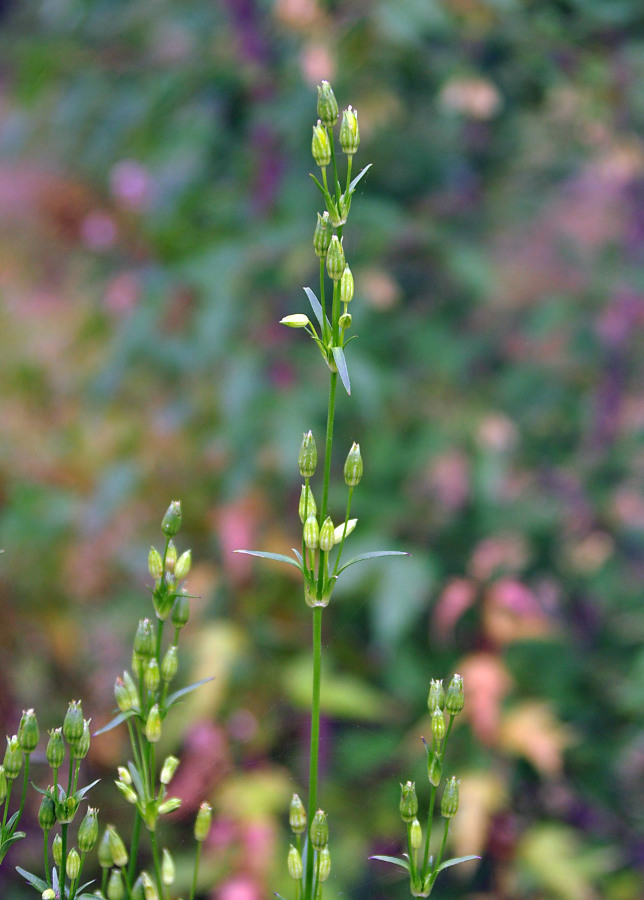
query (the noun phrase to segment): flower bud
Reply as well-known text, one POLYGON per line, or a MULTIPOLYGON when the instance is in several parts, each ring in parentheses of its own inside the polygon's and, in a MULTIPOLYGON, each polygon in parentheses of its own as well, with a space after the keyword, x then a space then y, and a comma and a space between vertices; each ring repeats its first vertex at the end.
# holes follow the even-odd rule
POLYGON ((46 750, 46 756, 49 766, 53 769, 58 769, 63 763, 65 755, 65 747, 62 732, 62 728, 57 728, 49 731, 49 739, 46 750))
POLYGON ((56 900, 56 895, 55 891, 51 888, 46 888, 41 895, 41 900, 56 900))
POLYGON ((294 834, 301 834, 305 832, 307 819, 305 808, 300 798, 297 794, 293 794, 289 810, 289 825, 294 834))
POLYGON ((356 518, 352 519, 349 519, 346 525, 346 532, 345 529, 345 522, 335 527, 334 532, 334 543, 338 545, 345 536, 345 538, 353 532, 356 526, 358 520, 356 518))
POLYGON ((209 803, 203 802, 200 806, 197 815, 194 828, 194 837, 199 842, 205 841, 209 833, 212 819, 212 808, 209 803))
POLYGON ((158 742, 161 736, 161 718, 158 704, 154 704, 150 710, 147 719, 145 727, 145 736, 150 743, 154 743, 158 742))
POLYGON ((78 808, 79 802, 74 795, 70 795, 59 801, 56 805, 56 817, 61 824, 70 824, 74 818, 78 808))
POLYGON ((190 613, 189 600, 185 593, 179 592, 176 597, 172 608, 171 619, 172 625, 177 629, 183 628, 188 622, 190 613))
POLYGON ((83 853, 91 852, 96 844, 98 837, 98 826, 97 809, 89 807, 79 827, 77 838, 79 850, 83 853))
POLYGON ((145 900, 159 900, 158 892, 152 879, 146 871, 142 871, 141 874, 145 900))
POLYGON ((403 786, 401 783, 401 798, 399 808, 402 821, 411 823, 416 816, 418 809, 418 802, 416 793, 415 782, 407 781, 403 786))
POLYGON ((447 782, 443 792, 441 803, 441 815, 446 818, 451 818, 455 816, 457 812, 459 804, 459 781, 453 775, 447 782))
POLYGON ((150 549, 148 557, 148 568, 150 576, 157 582, 163 576, 163 563, 161 555, 157 549, 153 545, 150 549))
POLYGON ((306 328, 311 324, 309 318, 304 314, 291 314, 281 318, 279 323, 291 328, 306 328))
POLYGON ((351 314, 347 313, 343 313, 339 318, 338 323, 340 328, 344 331, 351 327, 352 322, 352 318, 351 314))
POLYGON ((128 854, 122 839, 114 826, 109 825, 107 829, 109 837, 109 848, 113 863, 117 867, 122 869, 128 864, 128 854))
POLYGON ((354 442, 346 458, 344 469, 344 479, 346 484, 351 487, 358 486, 363 474, 363 463, 360 451, 360 447, 358 443, 354 442))
POLYGON ((90 720, 85 719, 83 722, 83 728, 80 737, 74 742, 70 742, 70 749, 71 757, 76 760, 85 758, 89 750, 91 738, 90 727, 90 720))
POLYGON ((172 501, 162 520, 161 529, 166 536, 171 537, 177 534, 181 526, 182 514, 180 501, 172 501))
POLYGON ((145 896, 144 892, 142 876, 143 875, 139 874, 132 887, 131 894, 131 900, 145 900, 145 896))
POLYGON ((76 849, 72 848, 67 855, 66 866, 66 873, 68 878, 73 881, 78 877, 80 870, 80 857, 76 849))
POLYGON ((452 679, 446 693, 445 703, 445 707, 448 713, 452 716, 456 716, 462 711, 464 704, 464 689, 463 680, 460 675, 455 674, 452 679))
POLYGON ((298 465, 300 473, 302 477, 309 478, 314 475, 317 463, 317 450, 315 440, 310 429, 308 432, 304 434, 298 457, 298 465))
POLYGON ((125 766, 120 766, 116 768, 120 781, 127 785, 132 785, 132 778, 130 772, 125 766))
POLYGON ((441 709, 437 707, 432 712, 431 720, 432 734, 434 739, 439 742, 442 741, 445 736, 446 730, 445 718, 441 709))
POLYGON ((323 124, 329 126, 333 126, 337 121, 339 114, 338 104, 333 91, 328 81, 323 80, 317 88, 318 93, 317 104, 317 115, 323 124))
POLYGON ((81 702, 72 700, 69 704, 63 723, 63 734, 68 743, 72 744, 82 737, 84 720, 83 717, 81 702))
POLYGON ((332 236, 333 230, 328 211, 325 210, 322 214, 317 213, 317 223, 314 232, 313 243, 315 254, 321 258, 325 256, 328 250, 332 236))
POLYGON ((128 804, 135 805, 139 799, 135 791, 130 785, 123 781, 117 780, 115 784, 117 788, 128 804))
POLYGON ((144 677, 144 683, 145 687, 151 694, 155 694, 159 686, 160 680, 160 674, 159 665, 157 660, 154 656, 149 659, 145 668, 144 677))
POLYGON ((107 886, 107 900, 125 900, 125 889, 123 883, 121 871, 116 868, 111 870, 107 886))
POLYGON ((341 279, 344 270, 346 266, 345 256, 342 244, 338 236, 334 234, 331 239, 326 258, 326 266, 328 275, 333 281, 337 281, 341 279))
POLYGON ((172 540, 170 540, 166 549, 165 562, 165 570, 166 574, 174 574, 178 555, 176 546, 172 540))
POLYGON ((166 652, 162 661, 161 670, 161 676, 166 683, 171 682, 176 675, 178 670, 178 653, 176 645, 171 645, 166 652))
POLYGON ((298 880, 302 877, 303 871, 303 866, 300 854, 295 846, 291 845, 290 846, 287 859, 287 867, 289 875, 293 880, 298 880))
POLYGON ((161 877, 164 885, 169 886, 173 884, 175 879, 175 867, 173 859, 169 851, 165 847, 163 850, 161 868, 161 877))
POLYGON ((154 632, 151 620, 146 618, 139 621, 133 644, 134 651, 141 659, 146 660, 152 656, 154 651, 154 632))
POLYGON ((412 850, 418 850, 422 843, 422 829, 418 818, 414 818, 410 827, 410 842, 412 850))
POLYGON ((43 831, 48 831, 52 828, 56 821, 55 803, 52 797, 48 794, 42 796, 42 798, 38 814, 38 821, 39 825, 43 831))
POLYGON ((180 581, 186 578, 189 573, 191 566, 191 550, 187 550, 179 556, 175 566, 174 573, 176 580, 180 581))
POLYGON ((430 683, 430 688, 428 698, 428 708, 431 714, 437 708, 443 711, 445 703, 445 694, 442 679, 438 680, 432 679, 430 683))
POLYGON ((318 865, 319 881, 323 882, 327 880, 330 874, 331 868, 331 858, 328 846, 326 846, 320 851, 318 865))
POLYGON ((304 523, 309 516, 315 517, 317 514, 317 508, 312 491, 309 485, 302 485, 301 494, 298 508, 298 512, 301 522, 304 523))
POLYGON ((343 113, 339 134, 341 147, 344 153, 348 155, 352 155, 356 153, 360 142, 357 111, 350 105, 343 113))
POLYGON ((56 834, 53 840, 52 845, 52 854, 54 862, 57 868, 61 869, 60 868, 62 861, 62 838, 60 834, 56 834))
POLYGON ((31 753, 36 748, 39 738, 39 729, 36 716, 33 709, 23 711, 17 734, 20 747, 24 753, 31 753))
POLYGON ((16 779, 21 769, 23 755, 19 743, 17 735, 11 737, 7 737, 7 746, 4 757, 3 764, 4 771, 7 781, 11 782, 16 779))
POLYGON ((0 765, 0 803, 4 803, 7 795, 8 789, 7 779, 5 773, 3 765, 0 765))
POLYGON ((165 815, 173 812, 180 808, 182 802, 180 798, 176 797, 172 797, 165 800, 159 805, 158 810, 159 815, 165 815))
POLYGON ((344 269, 340 281, 340 299, 343 304, 348 304, 353 299, 354 293, 354 279, 351 271, 348 265, 344 269))
POLYGON ((104 869, 112 868, 113 860, 110 845, 110 836, 109 825, 104 831, 98 846, 98 850, 97 851, 99 866, 104 869))
POLYGON ((317 549, 319 545, 319 539, 320 529, 315 515, 309 515, 304 524, 303 535, 304 542, 306 547, 311 550, 317 549))
POLYGON ((320 808, 315 814, 310 827, 310 837, 313 848, 319 851, 323 849, 328 844, 329 831, 326 814, 320 808))
POLYGON ((160 776, 160 783, 167 786, 173 778, 179 764, 179 760, 176 756, 170 755, 165 760, 163 764, 160 776))
POLYGON ((313 158, 318 166, 323 167, 327 166, 331 160, 331 147, 327 130, 319 119, 317 125, 313 127, 312 145, 311 146, 313 158))
POLYGON ((428 756, 428 778, 431 785, 435 787, 439 785, 442 775, 442 765, 439 756, 431 751, 428 756))
POLYGON ((319 534, 319 545, 321 550, 325 552, 329 552, 335 544, 335 536, 333 523, 330 517, 327 517, 321 527, 319 534))

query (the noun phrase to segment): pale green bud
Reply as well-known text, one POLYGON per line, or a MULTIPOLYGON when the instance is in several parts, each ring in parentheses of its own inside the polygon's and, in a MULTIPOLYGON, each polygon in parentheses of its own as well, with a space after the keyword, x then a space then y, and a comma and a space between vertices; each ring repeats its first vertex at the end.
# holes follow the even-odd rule
POLYGON ((109 849, 112 859, 114 865, 122 869, 128 864, 128 854, 122 839, 114 826, 109 825, 107 828, 109 844, 109 849))
POLYGON ((300 798, 297 794, 293 794, 289 811, 289 823, 292 831, 296 834, 303 834, 306 830, 307 819, 305 807, 300 798))
POLYGON ((120 793, 129 804, 134 805, 137 803, 138 797, 134 789, 129 785, 123 781, 117 780, 115 784, 120 793))
POLYGON ((445 702, 445 710, 452 716, 456 716, 462 711, 464 704, 464 689, 463 680, 460 675, 455 674, 452 679, 446 693, 445 702))
POLYGON ((176 546, 172 540, 170 540, 167 547, 165 559, 165 571, 169 574, 174 574, 177 561, 178 554, 176 546))
POLYGON ((437 754, 430 752, 428 756, 428 779, 431 785, 435 787, 439 785, 442 775, 442 765, 439 757, 437 754))
POLYGON ((315 161, 318 166, 323 167, 327 166, 331 160, 331 147, 327 130, 319 119, 317 125, 313 126, 312 149, 312 154, 315 161))
POLYGON ((113 860, 110 847, 110 840, 109 827, 104 830, 104 831, 98 846, 97 854, 100 868, 109 869, 113 864, 113 860))
POLYGON ((176 645, 171 645, 166 652, 162 661, 161 670, 161 675, 164 681, 168 684, 176 676, 178 669, 178 651, 176 645))
POLYGON ((6 777, 3 765, 0 765, 0 803, 4 802, 6 798, 8 790, 8 786, 6 777))
POLYGON ((47 888, 42 892, 41 896, 42 900, 55 900, 56 896, 55 891, 51 888, 47 888))
POLYGON ((161 873, 162 880, 164 885, 169 886, 173 884, 175 879, 175 865, 172 857, 169 851, 164 847, 162 856, 161 873))
POLYGON ((351 487, 358 486, 363 474, 363 463, 359 444, 354 442, 347 456, 344 467, 344 479, 346 484, 351 487))
POLYGON ((298 457, 298 465, 300 473, 302 477, 309 478, 314 475, 317 463, 317 448, 311 429, 303 435, 303 438, 298 457))
POLYGON ((352 155, 356 153, 360 142, 360 137, 358 123, 358 116, 357 111, 350 105, 343 113, 339 136, 341 147, 344 153, 348 155, 352 155))
POLYGON ((418 819, 419 818, 414 818, 410 827, 410 842, 412 850, 418 850, 422 843, 422 828, 418 819))
POLYGON ((185 579, 189 573, 191 566, 191 550, 188 550, 183 553, 179 557, 176 563, 174 572, 176 580, 179 581, 185 579))
POLYGON ((401 798, 399 808, 401 817, 404 822, 412 822, 418 811, 418 802, 416 793, 415 782, 407 781, 403 786, 401 783, 401 798))
POLYGON ((303 537, 305 545, 308 549, 313 550, 317 549, 319 545, 319 539, 320 529, 315 515, 309 515, 304 525, 303 533, 303 537))
POLYGON ((351 271, 348 265, 345 267, 340 280, 340 298, 342 303, 347 304, 353 299, 354 293, 354 279, 351 271))
POLYGON ((328 553, 333 547, 335 543, 335 530, 331 518, 327 517, 321 527, 319 534, 319 545, 321 550, 328 553))
POLYGON ((161 718, 158 704, 154 704, 149 712, 145 727, 145 736, 150 743, 154 743, 158 742, 161 736, 161 718))
POLYGON ((326 264, 328 275, 332 280, 337 281, 341 279, 344 270, 346 266, 345 256, 342 244, 338 236, 334 234, 331 240, 327 254, 326 260, 326 264))
POLYGON ((159 900, 159 897, 157 889, 150 875, 144 870, 141 874, 145 900, 159 900))
POLYGON ((291 845, 290 846, 287 859, 287 867, 289 875, 293 880, 298 880, 302 877, 303 871, 303 863, 300 854, 295 846, 291 845))
POLYGON ((326 814, 321 809, 316 812, 310 827, 310 837, 313 848, 319 851, 323 849, 328 844, 329 831, 326 814))
POLYGON ((91 738, 90 725, 90 720, 85 719, 83 722, 83 727, 81 735, 76 741, 71 743, 70 750, 72 758, 77 760, 85 758, 89 750, 91 738))
MULTIPOLYGON (((38 822, 43 831, 49 831, 54 825, 56 820, 55 803, 52 797, 48 794, 42 796, 42 798, 38 814, 38 822)), ((48 790, 52 790, 51 786, 48 790)))
POLYGON ((155 648, 154 643, 154 631, 151 620, 147 618, 139 620, 133 644, 134 651, 141 659, 146 660, 152 656, 155 648))
POLYGON ((342 540, 343 536, 348 536, 353 532, 359 519, 355 518, 353 519, 349 519, 346 525, 346 535, 345 532, 345 522, 335 527, 334 532, 334 543, 337 544, 342 540))
POLYGON ((319 879, 321 883, 327 880, 330 874, 331 868, 331 858, 328 846, 326 846, 320 851, 319 858, 319 879))
POLYGON ((82 736, 83 730, 83 716, 81 702, 72 700, 69 704, 63 723, 63 734, 68 743, 73 744, 82 736))
POLYGON ((149 659, 145 668, 144 677, 144 684, 146 689, 152 694, 156 693, 160 683, 160 674, 158 660, 154 656, 149 659))
POLYGON ((280 324, 283 324, 288 327, 295 328, 305 328, 310 325, 310 319, 304 314, 291 314, 284 317, 280 320, 280 324))
POLYGON ((157 549, 153 545, 150 549, 148 557, 148 567, 150 576, 157 582, 163 576, 163 563, 161 555, 157 549))
POLYGON ((11 738, 7 737, 7 746, 4 757, 3 764, 5 774, 7 781, 12 781, 16 779, 21 770, 23 755, 19 743, 17 735, 13 735, 11 738))
POLYGON ((62 862, 62 838, 60 834, 56 834, 53 840, 52 845, 52 854, 55 865, 60 869, 62 862))
POLYGON ((125 900, 126 895, 120 870, 115 868, 111 871, 107 887, 107 900, 125 900))
POLYGON ((459 787, 460 781, 453 775, 447 782, 443 794, 441 802, 441 815, 446 818, 451 818, 455 816, 458 810, 459 802, 459 787))
POLYGON ((79 848, 82 853, 90 852, 94 847, 98 839, 98 809, 89 807, 79 827, 77 838, 79 848))
POLYGON ((431 718, 432 734, 435 740, 439 742, 442 741, 445 736, 446 730, 445 718, 441 709, 437 707, 433 710, 431 718))
POLYGON ((173 778, 179 764, 179 760, 176 756, 170 755, 165 760, 161 771, 160 780, 161 784, 168 785, 173 778))
POLYGON ((333 126, 337 121, 339 114, 338 104, 333 91, 328 81, 323 80, 317 88, 318 95, 317 102, 317 114, 319 118, 324 125, 333 126))
POLYGON ((298 512, 301 522, 304 523, 309 516, 317 516, 317 506, 311 489, 309 485, 302 485, 301 494, 298 508, 298 512))
POLYGON ((173 812, 180 808, 182 802, 180 798, 176 797, 172 797, 165 800, 159 805, 158 809, 159 815, 165 815, 173 812))
POLYGON ((180 501, 172 501, 163 518, 161 526, 163 532, 166 536, 171 537, 175 535, 179 530, 181 526, 182 514, 180 501))
POLYGON ((205 841, 210 830, 212 815, 212 808, 209 803, 203 802, 200 806, 195 822, 194 833, 195 839, 199 842, 205 841))
POLYGON ((78 877, 80 870, 80 857, 76 849, 72 848, 67 855, 66 866, 66 873, 71 882, 78 877))
POLYGON ((65 755, 65 747, 62 732, 62 728, 51 729, 50 735, 46 750, 46 756, 48 763, 52 769, 58 769, 63 763, 65 755))
POLYGON ((344 331, 351 327, 352 322, 352 318, 351 314, 347 313, 343 313, 339 318, 338 323, 340 328, 344 331))
POLYGON ((314 233, 313 243, 315 254, 321 258, 325 256, 328 250, 333 232, 333 228, 330 220, 328 211, 325 210, 322 214, 317 213, 317 222, 314 233))
POLYGON ((117 769, 119 780, 128 785, 132 785, 132 778, 130 772, 127 768, 123 766, 119 766, 117 769))

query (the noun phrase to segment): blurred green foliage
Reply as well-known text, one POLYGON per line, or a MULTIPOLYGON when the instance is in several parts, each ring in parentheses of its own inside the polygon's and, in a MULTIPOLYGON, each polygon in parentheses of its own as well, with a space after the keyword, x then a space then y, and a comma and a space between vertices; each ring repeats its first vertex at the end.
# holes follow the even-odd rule
MULTIPOLYGON (((423 784, 428 679, 463 670, 468 698, 467 721, 454 735, 464 801, 453 836, 456 852, 483 854, 479 870, 443 881, 442 897, 638 900, 644 890, 643 576, 644 286, 644 13, 640 0, 328 0, 42 0, 3 3, 0 42, 0 455, 1 717, 10 734, 24 704, 56 723, 73 695, 101 722, 111 715, 113 682, 145 601, 145 559, 167 502, 180 496, 194 565, 195 635, 184 677, 217 670, 216 685, 186 708, 198 721, 181 748, 178 732, 168 743, 196 762, 201 776, 185 787, 197 804, 208 792, 220 816, 209 859, 220 900, 267 896, 282 878, 287 798, 306 778, 309 614, 287 572, 230 555, 236 547, 259 546, 281 552, 298 543, 296 458, 302 433, 325 419, 324 376, 302 336, 275 324, 281 316, 307 308, 301 286, 315 281, 316 263, 310 246, 318 197, 308 177, 316 82, 329 77, 341 104, 358 107, 362 137, 358 163, 374 163, 354 202, 345 244, 356 279, 351 399, 340 402, 337 436, 338 470, 353 439, 361 442, 366 474, 353 501, 360 520, 352 548, 395 547, 412 551, 410 560, 348 570, 329 611, 323 793, 332 828, 333 891, 354 898, 405 896, 368 854, 398 851, 397 783, 409 777, 423 784)), ((108 783, 121 746, 107 737, 92 764, 108 783)), ((12 880, 1 884, 3 897, 23 897, 12 880)))

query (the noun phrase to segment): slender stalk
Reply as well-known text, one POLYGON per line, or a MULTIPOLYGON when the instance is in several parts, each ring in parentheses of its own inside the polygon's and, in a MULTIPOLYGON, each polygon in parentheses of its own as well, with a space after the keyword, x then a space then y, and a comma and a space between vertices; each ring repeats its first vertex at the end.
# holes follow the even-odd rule
POLYGON ((130 854, 129 863, 126 876, 126 880, 130 886, 133 883, 136 872, 142 817, 137 808, 135 811, 135 816, 130 847, 130 854))
POLYGON ((13 781, 9 780, 7 782, 7 793, 5 801, 2 826, 4 830, 6 824, 9 806, 10 797, 11 791, 13 785, 13 781))
POLYGON ((61 900, 65 900, 65 887, 66 875, 67 853, 67 835, 68 825, 64 823, 61 827, 61 864, 59 868, 59 881, 61 896, 61 900))
POLYGON ((411 839, 411 822, 406 823, 408 856, 410 865, 410 872, 412 884, 416 884, 417 878, 416 851, 413 849, 411 839))
POLYGON ((333 576, 337 575, 339 569, 341 556, 344 545, 350 514, 352 498, 354 488, 350 485, 349 489, 347 505, 343 532, 341 541, 339 545, 334 567, 333 570, 333 576))
POLYGON ((330 378, 329 402, 328 407, 326 439, 325 442, 325 453, 322 500, 321 502, 319 522, 322 524, 326 516, 330 476, 331 454, 333 434, 336 393, 338 373, 332 372, 330 378))
POLYGON ((433 821, 433 815, 437 790, 435 786, 432 785, 431 789, 427 825, 422 872, 424 877, 427 874, 431 834, 433 821))
POLYGON ((152 849, 154 866, 158 892, 161 898, 163 895, 163 882, 161 876, 161 870, 158 847, 156 831, 150 831, 150 841, 152 849))
POLYGON ((432 871, 431 882, 432 886, 438 875, 438 870, 444 853, 449 827, 450 819, 446 818, 441 846, 432 871))
POLYGON ((45 878, 47 882, 49 882, 51 873, 50 872, 48 853, 48 843, 49 829, 46 829, 44 832, 43 853, 45 878))
MULTIPOLYGON (((322 607, 314 607, 313 612, 313 675, 311 721, 308 822, 312 822, 317 809, 319 746, 320 716, 321 660, 322 643, 321 638, 322 607)), ((310 838, 307 843, 307 854, 305 900, 313 900, 313 846, 310 838)))
POLYGON ((194 900, 197 888, 198 872, 200 861, 202 842, 197 842, 195 857, 195 861, 193 871, 193 875, 190 894, 189 900, 194 900))
POLYGON ((18 824, 22 815, 24 809, 26 797, 26 793, 29 776, 30 758, 30 753, 25 753, 25 759, 23 780, 23 784, 18 816, 16 820, 16 825, 18 824))

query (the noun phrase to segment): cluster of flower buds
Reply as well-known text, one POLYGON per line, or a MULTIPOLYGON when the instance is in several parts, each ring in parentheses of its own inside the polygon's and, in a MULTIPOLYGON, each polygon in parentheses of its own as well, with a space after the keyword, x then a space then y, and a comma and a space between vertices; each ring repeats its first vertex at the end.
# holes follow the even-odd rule
POLYGON ((179 556, 175 545, 172 539, 180 529, 182 517, 180 501, 173 501, 164 516, 162 522, 162 530, 166 538, 166 546, 163 555, 153 545, 150 549, 148 557, 148 571, 154 582, 154 588, 152 593, 156 616, 161 621, 165 621, 174 610, 181 592, 180 585, 188 575, 191 567, 191 551, 187 550, 179 556))
MULTIPOLYGON (((320 896, 322 883, 328 879, 331 869, 331 858, 328 845, 329 833, 327 817, 324 811, 320 809, 315 814, 308 830, 308 837, 314 852, 313 859, 313 874, 311 879, 312 897, 320 896)), ((307 816, 303 803, 298 795, 294 794, 291 801, 289 812, 289 823, 291 830, 295 836, 296 844, 290 844, 287 859, 287 869, 290 877, 301 885, 298 896, 304 896, 305 882, 305 870, 303 861, 301 844, 303 835, 307 832, 307 816)))

